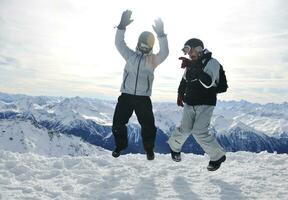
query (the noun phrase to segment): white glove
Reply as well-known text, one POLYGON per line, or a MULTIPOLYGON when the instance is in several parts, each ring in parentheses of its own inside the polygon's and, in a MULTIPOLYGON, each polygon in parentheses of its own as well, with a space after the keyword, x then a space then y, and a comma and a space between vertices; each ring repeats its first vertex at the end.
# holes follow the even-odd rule
POLYGON ((162 18, 159 18, 155 20, 155 27, 153 24, 152 26, 158 37, 162 37, 166 35, 164 32, 164 25, 162 20, 160 19, 162 18))
POLYGON ((126 29, 126 25, 127 26, 135 20, 132 20, 130 19, 132 14, 132 11, 131 10, 127 10, 123 12, 121 18, 121 20, 118 26, 117 27, 118 29, 122 29, 122 30, 126 29))

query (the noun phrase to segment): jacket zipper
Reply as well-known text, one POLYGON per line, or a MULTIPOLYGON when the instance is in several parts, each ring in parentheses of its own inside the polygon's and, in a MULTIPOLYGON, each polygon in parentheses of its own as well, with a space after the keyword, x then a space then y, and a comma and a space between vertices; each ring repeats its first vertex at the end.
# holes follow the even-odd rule
POLYGON ((139 72, 140 63, 143 56, 143 53, 140 58, 138 63, 137 74, 136 79, 135 88, 134 95, 136 95, 137 84, 138 80, 139 72))

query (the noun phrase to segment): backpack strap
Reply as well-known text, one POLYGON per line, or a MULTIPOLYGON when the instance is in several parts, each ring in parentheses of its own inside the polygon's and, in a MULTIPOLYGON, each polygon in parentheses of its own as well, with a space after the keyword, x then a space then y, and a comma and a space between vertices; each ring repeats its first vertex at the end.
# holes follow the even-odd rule
POLYGON ((203 66, 204 69, 205 67, 212 58, 213 57, 209 57, 204 61, 203 66))

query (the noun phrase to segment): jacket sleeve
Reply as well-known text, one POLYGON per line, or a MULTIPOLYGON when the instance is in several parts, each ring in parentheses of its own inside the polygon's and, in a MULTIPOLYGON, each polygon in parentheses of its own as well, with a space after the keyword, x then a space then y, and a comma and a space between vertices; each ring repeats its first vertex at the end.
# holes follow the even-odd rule
POLYGON ((130 56, 134 54, 134 51, 129 48, 126 44, 124 39, 125 35, 125 30, 123 30, 117 29, 116 35, 115 38, 115 44, 117 49, 121 55, 126 61, 128 60, 130 56))
POLYGON ((154 56, 153 65, 154 63, 154 68, 155 68, 160 64, 167 58, 169 54, 169 50, 168 45, 167 35, 165 35, 161 37, 158 37, 159 45, 160 49, 158 53, 154 56))
POLYGON ((183 97, 185 93, 186 89, 187 82, 186 81, 186 70, 180 82, 178 89, 178 94, 182 96, 183 97))
POLYGON ((179 85, 178 90, 178 94, 182 96, 183 97, 185 93, 186 87, 186 80, 182 78, 182 79, 179 85))
POLYGON ((204 67, 203 72, 200 73, 199 78, 200 83, 206 88, 210 88, 214 85, 215 81, 219 79, 219 74, 220 66, 219 62, 215 59, 211 59, 207 64, 205 68, 204 67))

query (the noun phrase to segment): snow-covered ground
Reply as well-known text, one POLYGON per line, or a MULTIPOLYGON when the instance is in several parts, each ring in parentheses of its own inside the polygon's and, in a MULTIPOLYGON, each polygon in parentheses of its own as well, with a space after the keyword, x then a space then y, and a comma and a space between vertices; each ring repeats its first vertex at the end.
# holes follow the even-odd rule
POLYGON ((103 200, 132 200, 145 199, 149 200, 158 199, 178 199, 182 200, 213 199, 231 200, 248 199, 288 199, 288 167, 287 154, 274 154, 263 152, 258 154, 245 152, 228 153, 226 161, 218 171, 208 173, 206 166, 208 161, 208 157, 191 154, 183 154, 183 161, 179 163, 173 162, 168 155, 156 154, 155 161, 147 161, 145 155, 137 154, 132 154, 121 156, 116 159, 111 156, 111 152, 104 150, 99 150, 93 156, 70 157, 72 156, 52 157, 31 153, 18 153, 0 150, 0 200, 39 200, 46 199, 69 200, 80 199, 103 200))
MULTIPOLYGON (((58 124, 73 127, 73 123, 81 122, 83 126, 91 120, 101 125, 99 131, 104 130, 104 125, 111 126, 115 103, 101 100, 77 97, 73 98, 51 97, 31 97, 24 95, 9 95, 0 92, 0 200, 44 200, 48 199, 63 200, 132 200, 145 199, 149 200, 160 199, 184 200, 211 199, 233 200, 244 199, 288 199, 288 154, 277 154, 262 152, 258 154, 246 152, 227 153, 227 160, 217 172, 207 172, 206 167, 209 160, 207 156, 203 156, 192 154, 183 154, 183 161, 179 163, 173 162, 168 154, 156 154, 155 161, 147 161, 144 154, 132 154, 124 155, 116 159, 111 156, 111 152, 87 143, 78 137, 41 126, 37 122, 48 122, 58 127, 58 124)), ((277 137, 281 134, 287 134, 288 126, 288 103, 259 105, 243 101, 239 102, 218 102, 212 120, 211 127, 223 134, 231 129, 239 127, 252 133, 263 134, 277 137)), ((157 127, 168 133, 181 121, 182 110, 173 103, 157 103, 153 106, 157 127)), ((132 129, 139 125, 134 114, 129 122, 132 129)), ((100 134, 94 128, 90 133, 100 134)), ((104 137, 110 137, 112 133, 110 133, 104 137)))

